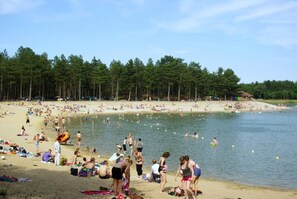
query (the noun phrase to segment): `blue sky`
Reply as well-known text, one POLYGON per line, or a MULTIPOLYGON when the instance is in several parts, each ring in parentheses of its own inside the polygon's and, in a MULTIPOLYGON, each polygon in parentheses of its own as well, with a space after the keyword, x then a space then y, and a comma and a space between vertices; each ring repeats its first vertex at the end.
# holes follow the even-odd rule
POLYGON ((260 82, 267 80, 286 80, 297 81, 297 0, 288 0, 0 0, 0 51, 7 50, 12 57, 20 46, 29 47, 39 54, 46 52, 50 58, 63 54, 67 57, 72 54, 77 55, 82 55, 84 59, 90 61, 94 56, 108 65, 114 59, 126 63, 128 59, 139 57, 145 64, 150 57, 155 61, 166 55, 182 58, 188 63, 192 61, 198 62, 212 72, 221 67, 225 69, 231 68, 243 83, 260 82))

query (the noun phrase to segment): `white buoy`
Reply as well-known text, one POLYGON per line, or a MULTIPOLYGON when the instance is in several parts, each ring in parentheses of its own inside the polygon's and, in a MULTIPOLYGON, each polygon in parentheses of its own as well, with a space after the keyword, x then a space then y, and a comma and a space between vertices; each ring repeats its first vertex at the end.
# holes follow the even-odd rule
POLYGON ((167 132, 167 129, 165 129, 165 132, 167 132))
POLYGON ((279 158, 279 156, 276 156, 275 159, 278 160, 279 158))
POLYGON ((233 148, 236 146, 232 145, 232 149, 233 148))
POLYGON ((157 128, 158 130, 160 129, 158 128, 157 128))
POLYGON ((204 137, 201 138, 204 139, 204 137))
POLYGON ((252 153, 254 153, 254 150, 252 150, 252 153))

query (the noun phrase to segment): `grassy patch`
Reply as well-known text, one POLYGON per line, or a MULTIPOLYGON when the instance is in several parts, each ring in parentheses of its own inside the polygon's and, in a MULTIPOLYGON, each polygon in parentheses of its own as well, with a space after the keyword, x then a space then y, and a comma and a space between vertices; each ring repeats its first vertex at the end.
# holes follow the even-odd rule
POLYGON ((291 105, 297 105, 297 100, 264 100, 262 101, 267 103, 276 105, 280 104, 291 105))
POLYGON ((7 190, 5 189, 0 189, 0 197, 5 198, 7 197, 7 190))

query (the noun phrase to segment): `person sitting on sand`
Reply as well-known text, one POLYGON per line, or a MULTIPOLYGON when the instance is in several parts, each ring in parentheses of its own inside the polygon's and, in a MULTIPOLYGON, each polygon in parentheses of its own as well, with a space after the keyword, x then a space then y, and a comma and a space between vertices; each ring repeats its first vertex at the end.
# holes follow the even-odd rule
POLYGON ((99 178, 103 179, 107 179, 111 177, 111 172, 109 167, 108 162, 107 160, 104 160, 100 166, 98 170, 98 172, 99 178))
POLYGON ((88 171, 87 164, 85 163, 83 163, 81 168, 78 174, 78 177, 87 177, 88 175, 88 171))
POLYGON ((46 163, 54 161, 53 160, 52 150, 50 148, 48 151, 44 153, 42 157, 42 161, 46 162, 46 163))
POLYGON ((83 157, 82 165, 83 164, 87 164, 88 162, 86 157, 83 157))
POLYGON ((16 135, 18 136, 27 136, 28 134, 26 132, 24 125, 21 127, 21 130, 19 134, 16 135))
POLYGON ((72 163, 70 164, 74 165, 78 165, 77 159, 80 155, 80 153, 77 149, 76 151, 75 149, 72 161, 72 163))
POLYGON ((151 166, 152 174, 152 179, 156 182, 160 183, 160 178, 159 165, 155 159, 152 160, 153 165, 151 166))
POLYGON ((94 176, 95 174, 96 169, 95 166, 95 159, 93 156, 87 164, 88 174, 88 176, 94 176))
POLYGON ((39 137, 40 142, 41 141, 48 141, 48 139, 43 130, 42 129, 39 137))

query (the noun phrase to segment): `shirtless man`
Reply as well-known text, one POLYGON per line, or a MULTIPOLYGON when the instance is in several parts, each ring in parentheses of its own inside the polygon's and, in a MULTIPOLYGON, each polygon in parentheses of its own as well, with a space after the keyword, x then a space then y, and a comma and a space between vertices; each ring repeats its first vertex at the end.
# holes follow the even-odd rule
POLYGON ((130 149, 130 155, 134 154, 133 153, 133 137, 131 133, 129 133, 127 140, 127 144, 129 145, 130 149))
POLYGON ((99 178, 103 179, 107 179, 111 177, 111 174, 110 169, 108 165, 108 161, 106 160, 104 160, 103 164, 101 164, 98 171, 99 177, 99 178))
POLYGON ((116 163, 112 169, 113 186, 114 190, 113 189, 115 196, 118 196, 120 194, 122 194, 122 182, 123 177, 128 178, 129 181, 130 171, 130 167, 132 163, 131 160, 127 159, 126 160, 116 163))
POLYGON ((88 163, 87 162, 88 176, 92 176, 95 175, 95 158, 92 157, 88 163))

